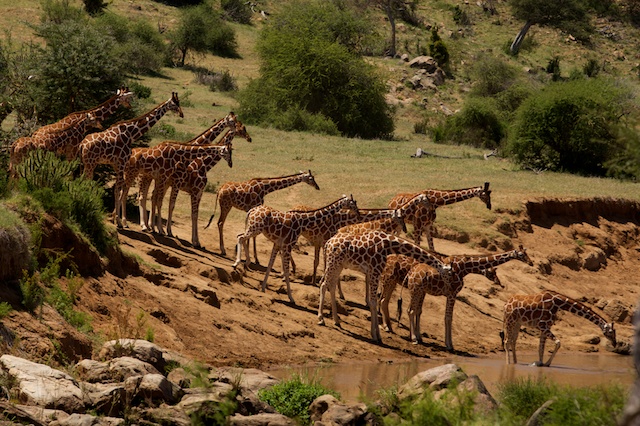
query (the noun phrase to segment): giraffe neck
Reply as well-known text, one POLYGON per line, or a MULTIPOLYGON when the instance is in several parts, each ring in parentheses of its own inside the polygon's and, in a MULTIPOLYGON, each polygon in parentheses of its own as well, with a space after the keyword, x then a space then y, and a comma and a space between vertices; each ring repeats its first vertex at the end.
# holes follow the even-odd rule
POLYGON ((439 206, 452 204, 472 198, 480 195, 483 189, 482 187, 476 187, 472 188, 455 190, 428 190, 421 192, 429 196, 430 202, 439 206))
POLYGON ((308 211, 294 211, 288 212, 294 214, 296 219, 304 226, 306 226, 329 215, 333 214, 338 211, 343 207, 344 199, 340 199, 326 206, 319 209, 308 211))
POLYGON ((487 256, 450 256, 451 263, 455 272, 464 276, 473 273, 478 274, 483 272, 489 268, 495 267, 505 263, 518 257, 518 250, 513 250, 508 252, 487 256))
POLYGON ((394 236, 383 233, 373 232, 374 235, 379 235, 383 238, 388 240, 390 242, 385 245, 385 254, 396 254, 408 256, 413 258, 420 263, 424 263, 437 268, 442 268, 445 264, 433 254, 410 242, 394 236))
POLYGON ((388 218, 392 217, 394 210, 388 209, 359 209, 360 215, 360 219, 350 211, 338 211, 334 216, 334 224, 337 230, 342 227, 359 223, 388 218))
POLYGON ((188 142, 189 144, 196 145, 210 144, 223 132, 226 127, 230 127, 230 131, 235 132, 234 128, 229 126, 231 126, 231 120, 227 117, 225 117, 206 130, 201 134, 197 136, 188 142))
POLYGON ((280 177, 272 178, 260 178, 256 179, 257 183, 257 189, 260 193, 265 195, 275 191, 289 187, 294 185, 303 181, 305 177, 305 173, 298 173, 298 174, 280 177))
POLYGON ((92 112, 99 121, 103 121, 110 116, 116 111, 123 101, 123 97, 121 93, 117 93, 106 101, 94 108, 84 112, 92 112))
POLYGON ((596 325, 604 332, 607 321, 590 308, 587 306, 579 302, 568 297, 552 291, 546 291, 552 298, 553 305, 560 309, 567 311, 588 320, 596 325))
POLYGON ((131 120, 121 122, 118 126, 124 133, 128 133, 133 139, 137 139, 142 136, 156 124, 169 109, 169 104, 172 100, 168 100, 147 113, 131 120))

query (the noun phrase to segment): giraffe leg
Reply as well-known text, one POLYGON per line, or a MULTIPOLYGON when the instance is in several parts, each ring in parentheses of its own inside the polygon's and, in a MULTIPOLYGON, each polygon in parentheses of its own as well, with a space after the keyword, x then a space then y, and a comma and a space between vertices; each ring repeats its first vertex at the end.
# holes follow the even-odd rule
POLYGON ((278 249, 275 243, 274 243, 271 254, 270 258, 265 274, 261 287, 261 291, 265 293, 266 289, 268 277, 273 266, 274 262, 279 250, 278 249))
POLYGON ((425 233, 427 240, 428 246, 430 251, 435 251, 431 224, 428 224, 425 228, 425 233))
POLYGON ((288 245, 281 248, 280 252, 282 261, 282 265, 284 276, 285 281, 287 286, 287 291, 290 302, 295 305, 295 302, 292 296, 290 285, 289 267, 291 259, 291 251, 292 247, 288 245))
MULTIPOLYGON (((168 211, 167 222, 167 235, 173 238, 172 227, 172 217, 173 211, 175 207, 176 202, 179 191, 177 184, 171 187, 168 211)), ((192 213, 193 215, 193 210, 192 213)))
POLYGON ((138 200, 140 216, 140 224, 142 231, 146 231, 150 229, 149 224, 148 216, 148 212, 146 208, 147 197, 151 181, 152 180, 146 177, 142 177, 140 180, 139 185, 138 200))
POLYGON ((377 308, 377 290, 380 274, 375 272, 367 273, 368 304, 370 309, 371 321, 371 330, 372 340, 377 343, 381 343, 381 338, 378 321, 377 308))
POLYGON ((220 203, 220 216, 217 223, 219 234, 219 239, 220 251, 222 256, 226 256, 226 251, 224 245, 223 229, 226 218, 231 209, 230 205, 220 203))
POLYGON ((445 317, 445 345, 448 351, 454 351, 452 340, 452 324, 453 314, 455 302, 455 295, 449 295, 447 297, 445 317))
MULTIPOLYGON (((257 236, 254 236, 253 239, 253 247, 255 263, 256 265, 260 265, 259 260, 257 254, 257 245, 256 240, 257 236)), ((248 257, 248 252, 247 255, 248 257)))
POLYGON ((419 294, 417 303, 416 304, 415 326, 415 330, 417 341, 417 343, 423 343, 422 335, 421 330, 421 315, 423 310, 423 306, 426 293, 422 291, 419 294))
POLYGON ((540 366, 549 367, 552 361, 560 347, 561 346, 560 342, 551 331, 547 329, 543 329, 541 332, 539 350, 539 362, 535 363, 537 367, 540 366), (545 363, 543 358, 545 345, 547 339, 555 341, 555 347, 550 356, 549 360, 545 363))
POLYGON ((382 284, 382 296, 380 300, 380 308, 382 316, 383 322, 385 325, 385 331, 393 333, 392 326, 390 318, 389 308, 389 304, 391 296, 395 290, 396 284, 390 280, 384 280, 382 284))
MULTIPOLYGON (((238 234, 237 239, 236 260, 232 266, 235 270, 241 261, 242 249, 245 245, 245 241, 247 237, 246 238, 244 233, 239 235, 238 234)), ((245 262, 245 268, 249 267, 248 266, 245 262)))
POLYGON ((191 211, 192 233, 192 245, 197 248, 202 247, 199 241, 198 228, 199 207, 203 191, 198 191, 191 194, 191 211))
POLYGON ((326 279, 326 275, 321 279, 320 283, 318 313, 318 325, 325 325, 325 323, 322 311, 323 311, 324 298, 327 285, 326 279))

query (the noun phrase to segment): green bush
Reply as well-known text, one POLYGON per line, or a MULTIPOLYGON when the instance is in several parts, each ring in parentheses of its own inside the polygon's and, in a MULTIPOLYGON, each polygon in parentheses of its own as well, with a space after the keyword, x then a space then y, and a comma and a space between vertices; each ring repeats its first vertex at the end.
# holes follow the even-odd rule
POLYGON ((640 135, 632 124, 626 124, 619 127, 617 133, 617 144, 619 148, 616 155, 612 156, 613 157, 604 164, 607 169, 607 175, 613 177, 620 179, 632 180, 636 180, 640 179, 640 135))
POLYGON ((470 74, 473 84, 472 94, 479 96, 494 96, 508 89, 517 82, 518 71, 512 66, 498 57, 489 55, 483 55, 471 65, 470 74))
POLYGON ((338 129, 335 123, 320 114, 313 114, 297 107, 293 107, 276 116, 272 123, 273 127, 281 130, 290 131, 308 131, 314 133, 332 135, 340 135, 338 129))
POLYGON ((514 381, 507 381, 499 386, 497 397, 501 404, 501 410, 506 413, 512 418, 519 419, 524 423, 539 407, 552 397, 558 390, 554 384, 541 380, 534 380, 528 379, 518 379, 514 381))
POLYGON ((242 24, 251 24, 252 11, 248 1, 241 0, 220 0, 221 8, 222 8, 225 19, 242 24))
POLYGON ((433 26, 431 32, 431 40, 429 46, 429 53, 434 59, 440 67, 445 67, 449 60, 449 54, 448 49, 445 44, 442 40, 438 33, 438 26, 433 26))
POLYGON ((302 117, 296 110, 305 110, 312 116, 324 117, 332 121, 340 132, 347 136, 358 136, 364 138, 387 138, 393 131, 392 109, 385 101, 386 88, 381 77, 374 68, 352 52, 358 41, 348 28, 358 27, 345 22, 345 14, 333 3, 316 0, 294 1, 291 6, 266 24, 257 46, 261 59, 261 74, 259 78, 250 82, 246 89, 239 93, 240 108, 238 112, 245 122, 270 124, 275 121, 283 121, 280 115, 292 109, 291 117, 298 118, 302 117))
POLYGON ((442 139, 453 143, 485 148, 496 148, 500 146, 502 140, 506 135, 505 125, 500 118, 499 113, 494 100, 490 98, 484 98, 470 97, 465 102, 461 110, 452 116, 447 117, 442 128, 442 139))
POLYGON ((269 404, 278 412, 288 417, 296 419, 303 425, 310 425, 310 417, 308 408, 315 399, 323 395, 328 394, 332 395, 337 398, 341 397, 335 392, 327 389, 314 380, 304 380, 299 374, 295 374, 288 380, 283 381, 269 388, 261 390, 258 395, 261 400, 269 404))
POLYGON ((604 164, 609 160, 619 154, 620 148, 617 142, 616 126, 626 111, 630 95, 623 87, 608 80, 595 78, 552 83, 525 100, 517 112, 513 128, 509 135, 508 151, 521 166, 533 169, 561 171, 587 175, 604 175, 606 171, 604 164))

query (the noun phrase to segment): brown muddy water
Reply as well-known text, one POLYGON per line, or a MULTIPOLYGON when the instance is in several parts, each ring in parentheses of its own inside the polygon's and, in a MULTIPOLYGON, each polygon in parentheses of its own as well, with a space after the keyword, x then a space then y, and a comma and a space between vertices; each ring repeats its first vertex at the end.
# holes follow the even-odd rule
POLYGON ((530 366, 537 357, 537 353, 528 353, 518 352, 519 364, 506 365, 504 356, 484 357, 473 358, 456 356, 434 359, 417 359, 410 361, 367 362, 343 364, 332 364, 311 367, 299 366, 273 369, 268 372, 279 379, 286 379, 295 374, 317 379, 326 387, 340 393, 343 401, 352 403, 377 399, 379 390, 388 390, 402 385, 416 374, 427 369, 454 362, 468 375, 478 375, 493 396, 496 398, 500 384, 519 379, 543 379, 563 385, 583 387, 605 384, 618 384, 627 388, 632 384, 636 377, 633 358, 609 353, 575 354, 557 354, 551 367, 545 368, 530 366))

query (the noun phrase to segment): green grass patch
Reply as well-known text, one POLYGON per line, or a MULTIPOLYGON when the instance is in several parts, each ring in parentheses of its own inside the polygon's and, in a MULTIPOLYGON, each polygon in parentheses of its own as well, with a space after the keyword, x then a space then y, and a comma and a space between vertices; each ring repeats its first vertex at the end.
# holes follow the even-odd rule
POLYGON ((296 419, 303 425, 310 425, 309 405, 317 398, 328 393, 339 399, 340 397, 338 393, 328 389, 321 385, 316 377, 304 377, 298 374, 294 374, 291 378, 259 392, 259 398, 263 401, 269 404, 278 412, 288 417, 296 419))

